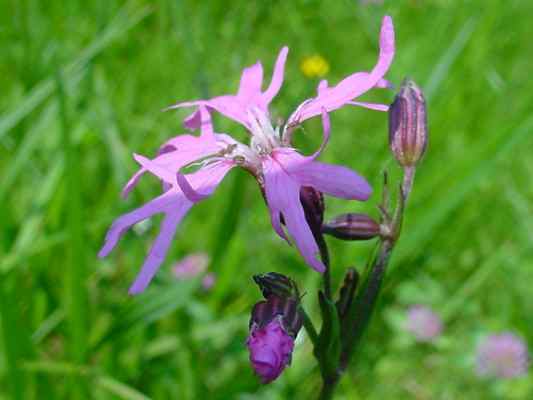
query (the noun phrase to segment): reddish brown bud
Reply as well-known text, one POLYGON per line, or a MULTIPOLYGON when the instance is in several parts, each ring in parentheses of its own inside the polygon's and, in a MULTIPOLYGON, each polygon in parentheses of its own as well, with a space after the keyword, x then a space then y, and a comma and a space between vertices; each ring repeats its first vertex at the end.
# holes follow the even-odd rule
POLYGON ((254 282, 258 285, 262 292, 263 296, 267 299, 272 295, 274 295, 283 298, 299 298, 299 293, 295 282, 286 276, 275 272, 271 272, 263 274, 258 274, 253 276, 254 282))
POLYGON ((299 299, 291 298, 281 298, 274 295, 263 301, 256 303, 253 308, 249 325, 251 327, 254 325, 263 326, 271 322, 275 317, 279 316, 285 329, 292 337, 296 337, 303 324, 302 314, 300 310, 300 303, 299 299))
POLYGON ((374 238, 380 234, 380 225, 375 220, 364 214, 351 213, 340 215, 322 226, 322 232, 344 240, 366 240, 374 238))
POLYGON ((389 141, 392 152, 399 163, 404 167, 414 166, 420 160, 424 153, 427 145, 428 138, 426 104, 421 90, 413 80, 405 79, 402 84, 399 92, 389 109, 389 141))
POLYGON ((322 225, 325 207, 323 195, 322 193, 311 187, 302 186, 300 190, 300 200, 304 210, 306 220, 314 235, 315 234, 319 233, 322 225))

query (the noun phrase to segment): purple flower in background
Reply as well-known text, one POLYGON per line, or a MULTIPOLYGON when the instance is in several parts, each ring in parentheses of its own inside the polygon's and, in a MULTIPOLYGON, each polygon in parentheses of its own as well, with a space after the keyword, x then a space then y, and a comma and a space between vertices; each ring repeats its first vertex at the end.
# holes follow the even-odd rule
POLYGON ((479 376, 494 377, 507 379, 527 374, 529 360, 528 351, 526 343, 521 339, 512 333, 508 332, 489 336, 479 345, 477 352, 477 372, 479 376))
POLYGON ((359 3, 364 6, 371 5, 382 5, 384 1, 382 0, 359 0, 359 3))
POLYGON ((319 84, 317 96, 306 100, 296 108, 283 127, 273 127, 267 107, 281 88, 288 48, 284 47, 278 56, 270 85, 263 91, 263 70, 260 62, 243 70, 237 94, 220 96, 210 99, 179 103, 169 108, 193 107, 197 109, 184 121, 185 128, 200 129, 200 137, 186 134, 172 138, 160 148, 158 156, 151 160, 135 153, 134 157, 141 167, 122 190, 125 197, 146 171, 162 180, 164 192, 144 205, 116 219, 109 230, 99 256, 104 257, 113 249, 122 235, 133 225, 156 214, 164 214, 160 231, 135 281, 129 290, 133 295, 145 289, 163 261, 179 223, 194 204, 210 196, 227 173, 234 167, 243 167, 256 178, 265 196, 274 230, 289 243, 289 236, 307 263, 317 271, 323 272, 325 267, 317 257, 319 250, 306 220, 300 199, 300 190, 304 187, 311 187, 326 194, 345 199, 367 200, 372 191, 366 180, 348 168, 315 161, 327 143, 330 129, 328 113, 347 105, 356 105, 385 112, 388 106, 354 101, 359 96, 375 87, 385 87, 389 85, 383 78, 394 57, 394 32, 391 18, 387 16, 383 20, 380 36, 380 49, 378 61, 371 71, 354 73, 331 88, 325 80, 319 84), (304 156, 291 146, 291 138, 294 128, 304 121, 317 116, 323 117, 324 142, 312 156, 304 156), (214 110, 243 125, 251 135, 250 145, 243 144, 222 133, 214 133, 210 114, 214 110), (183 175, 180 169, 193 164, 201 166, 196 171, 183 175), (282 226, 282 219, 287 229, 288 236, 282 226))
POLYGON ((414 335, 417 341, 424 342, 429 342, 437 338, 442 333, 442 322, 439 316, 435 313, 429 307, 421 305, 415 305, 410 307, 407 313, 407 320, 406 329, 414 335))
POLYGON ((205 253, 194 253, 185 257, 174 265, 173 270, 174 276, 179 279, 190 279, 195 277, 205 272, 207 268, 209 261, 209 256, 205 253))
POLYGON ((294 346, 294 339, 286 331, 283 326, 281 317, 277 317, 263 327, 254 324, 251 329, 247 344, 250 354, 250 359, 253 368, 258 376, 260 376, 262 383, 266 384, 276 379, 290 362, 292 353, 294 346))
POLYGON ((215 284, 216 282, 216 275, 213 273, 207 273, 202 279, 201 285, 202 283, 202 288, 206 291, 210 290, 215 284))
MULTIPOLYGON (((191 279, 204 274, 209 263, 209 256, 205 253, 194 253, 185 257, 174 265, 173 270, 174 276, 178 279, 182 279, 184 280, 191 279)), ((201 280, 201 288, 207 291, 215 285, 216 278, 214 273, 206 273, 201 280)))

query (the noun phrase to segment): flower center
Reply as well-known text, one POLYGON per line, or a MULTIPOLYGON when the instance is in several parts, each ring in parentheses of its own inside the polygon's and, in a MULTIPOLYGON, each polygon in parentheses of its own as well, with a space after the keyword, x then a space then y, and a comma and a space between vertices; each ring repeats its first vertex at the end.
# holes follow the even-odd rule
POLYGON ((280 134, 279 127, 274 128, 268 115, 258 108, 251 108, 248 113, 252 137, 250 147, 260 156, 269 155, 273 149, 280 146, 280 134))

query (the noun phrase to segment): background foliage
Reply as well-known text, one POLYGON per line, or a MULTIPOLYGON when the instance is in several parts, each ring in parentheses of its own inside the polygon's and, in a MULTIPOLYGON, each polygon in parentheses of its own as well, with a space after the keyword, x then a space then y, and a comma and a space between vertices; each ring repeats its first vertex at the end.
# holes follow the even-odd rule
MULTIPOLYGON (((320 381, 305 333, 300 335, 292 366, 271 386, 261 386, 250 370, 244 345, 249 309, 260 297, 250 275, 271 270, 290 274, 308 294, 303 301, 316 317, 315 296, 320 277, 304 265, 296 253, 274 235, 257 185, 244 173, 233 171, 213 198, 195 207, 182 225, 163 269, 145 294, 131 299, 126 292, 159 225, 155 219, 142 235, 128 233, 111 256, 102 262, 95 257, 111 219, 151 198, 160 188, 156 181, 146 177, 127 201, 119 200, 119 190, 136 168, 131 152, 152 155, 167 137, 181 132, 182 112, 159 113, 161 108, 181 99, 191 99, 235 91, 241 69, 260 58, 269 72, 280 46, 291 46, 284 88, 271 110, 281 117, 314 92, 318 81, 304 76, 299 68, 302 58, 318 53, 331 64, 327 77, 332 83, 355 71, 369 69, 376 59, 378 25, 385 12, 393 16, 397 34, 397 56, 388 77, 396 84, 407 74, 423 86, 429 102, 430 148, 419 170, 398 251, 394 256, 387 286, 358 364, 342 382, 337 398, 374 399, 533 398, 533 380, 531 376, 506 382, 480 380, 474 373, 474 352, 479 339, 489 333, 512 329, 533 345, 533 262, 532 116, 533 92, 530 31, 531 1, 388 0, 381 4, 362 4, 356 1, 225 1, 161 0, 152 2, 0 0, 0 223, 0 399, 68 398, 121 399, 253 399, 309 398, 315 395, 320 381), (433 345, 418 345, 400 326, 406 307, 416 302, 432 306, 446 321, 443 336, 433 345), (175 281, 170 272, 171 263, 197 250, 209 252, 218 281, 212 291, 202 291, 197 281, 175 281)), ((332 114, 332 140, 322 159, 350 165, 367 177, 377 190, 368 204, 328 201, 328 217, 344 211, 375 212, 383 169, 398 177, 399 172, 387 149, 386 114, 354 108, 332 114)), ((362 266, 372 245, 332 243, 334 281, 338 282, 346 265, 362 266)), ((298 136, 301 148, 309 152, 320 143, 320 122, 309 122, 298 136)), ((243 130, 220 118, 217 128, 245 138, 243 130)), ((393 93, 378 90, 365 99, 390 103, 393 93)))

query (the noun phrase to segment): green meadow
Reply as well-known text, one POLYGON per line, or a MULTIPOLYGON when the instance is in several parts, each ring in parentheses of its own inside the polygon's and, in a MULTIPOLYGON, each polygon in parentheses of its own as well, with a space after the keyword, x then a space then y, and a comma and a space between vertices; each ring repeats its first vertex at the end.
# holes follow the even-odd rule
MULTIPOLYGON (((212 197, 195 206, 181 224, 162 268, 145 293, 132 297, 127 292, 160 226, 158 216, 128 232, 107 259, 96 258, 107 228, 116 217, 150 200, 162 190, 156 178, 146 175, 126 200, 120 198, 120 190, 137 168, 132 152, 153 158, 162 142, 185 131, 181 123, 188 110, 160 111, 175 102, 236 92, 242 68, 262 60, 267 82, 280 47, 290 47, 283 88, 270 107, 274 118, 286 118, 298 103, 314 95, 320 78, 306 76, 300 66, 307 56, 320 55, 330 67, 324 78, 332 85, 353 72, 370 70, 377 60, 379 26, 384 14, 392 15, 396 34, 396 56, 387 77, 397 88, 406 75, 422 86, 428 102, 430 144, 417 173, 400 241, 394 253, 376 312, 355 362, 340 383, 335 399, 500 399, 523 400, 533 398, 533 373, 505 381, 476 375, 476 349, 485 336, 510 330, 533 347, 533 79, 532 2, 525 0, 387 0, 380 2, 297 0, 220 1, 168 0, 123 2, 115 0, 64 1, 0 0, 0 399, 129 399, 315 399, 322 383, 309 339, 303 329, 298 336, 291 365, 276 382, 262 386, 250 367, 245 344, 251 307, 262 298, 251 276, 271 271, 287 274, 298 282, 307 311, 318 325, 317 291, 321 286, 320 275, 304 264, 302 257, 274 233, 263 197, 253 177, 241 170, 233 169, 212 197), (443 333, 432 343, 419 343, 404 329, 406 310, 415 303, 431 307, 443 320, 443 333), (215 286, 203 290, 200 278, 177 280, 171 266, 190 253, 208 253, 209 271, 216 275, 215 286)), ((384 170, 396 185, 402 173, 388 148, 387 113, 349 106, 331 114, 332 137, 320 160, 349 166, 366 177, 375 190, 367 203, 326 198, 326 218, 345 212, 365 212, 377 218, 384 170)), ((362 269, 375 243, 329 240, 334 288, 339 288, 346 266, 362 269)), ((309 155, 322 143, 321 119, 314 119, 295 133, 297 148, 309 155)), ((216 130, 247 141, 245 129, 217 115, 216 130)), ((376 89, 359 100, 390 104, 396 91, 376 89)))

